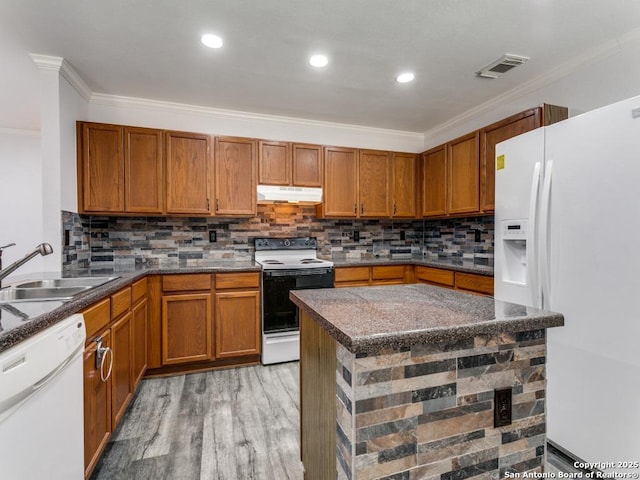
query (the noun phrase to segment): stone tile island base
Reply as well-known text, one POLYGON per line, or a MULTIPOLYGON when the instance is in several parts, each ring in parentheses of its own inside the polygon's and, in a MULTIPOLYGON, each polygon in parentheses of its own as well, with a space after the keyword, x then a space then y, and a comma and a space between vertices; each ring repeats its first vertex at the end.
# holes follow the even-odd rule
POLYGON ((445 342, 384 349, 371 354, 353 354, 338 343, 301 309, 301 422, 302 458, 305 468, 305 479, 402 479, 477 480, 505 478, 506 472, 542 472, 545 458, 545 372, 546 348, 545 329, 464 338, 445 342), (494 429, 494 390, 512 386, 512 424, 494 429))

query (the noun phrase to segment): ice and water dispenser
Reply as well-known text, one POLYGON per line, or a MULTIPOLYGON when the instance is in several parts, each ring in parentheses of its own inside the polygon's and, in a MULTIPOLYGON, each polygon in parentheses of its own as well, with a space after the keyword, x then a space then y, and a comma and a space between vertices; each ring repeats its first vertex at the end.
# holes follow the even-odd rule
POLYGON ((501 223, 501 236, 503 243, 502 248, 504 259, 503 257, 502 281, 521 285, 525 287, 527 276, 527 220, 523 219, 516 219, 512 220, 503 220, 501 223))

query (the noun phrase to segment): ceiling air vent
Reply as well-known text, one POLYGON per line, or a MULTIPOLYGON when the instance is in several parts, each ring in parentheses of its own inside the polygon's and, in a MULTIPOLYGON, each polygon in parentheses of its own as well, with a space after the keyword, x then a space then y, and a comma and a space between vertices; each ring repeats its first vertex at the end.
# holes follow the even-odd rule
POLYGON ((530 58, 516 55, 506 54, 504 56, 488 65, 476 73, 479 77, 494 79, 508 71, 526 62, 530 58))

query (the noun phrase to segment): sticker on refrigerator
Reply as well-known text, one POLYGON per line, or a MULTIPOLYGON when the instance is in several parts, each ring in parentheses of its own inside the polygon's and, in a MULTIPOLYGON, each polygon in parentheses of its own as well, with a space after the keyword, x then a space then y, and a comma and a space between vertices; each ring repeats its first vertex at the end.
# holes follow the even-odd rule
POLYGON ((496 159, 496 170, 501 170, 505 168, 505 156, 503 155, 499 155, 496 159))

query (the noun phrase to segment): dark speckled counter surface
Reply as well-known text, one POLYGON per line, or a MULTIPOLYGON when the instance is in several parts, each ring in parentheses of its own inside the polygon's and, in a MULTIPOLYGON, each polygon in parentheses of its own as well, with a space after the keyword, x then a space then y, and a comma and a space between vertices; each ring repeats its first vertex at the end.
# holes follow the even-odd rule
POLYGON ((376 257, 372 254, 355 259, 350 259, 346 257, 333 257, 325 259, 333 261, 335 267, 368 266, 401 265, 409 265, 424 266, 489 276, 493 276, 494 268, 492 264, 481 264, 471 259, 454 258, 450 257, 446 258, 437 258, 418 256, 410 256, 398 258, 382 257, 376 257))
POLYGON ((221 260, 200 263, 196 265, 188 265, 177 262, 168 262, 151 267, 144 267, 133 269, 88 269, 66 272, 62 274, 20 275, 3 284, 3 287, 9 287, 22 281, 45 278, 68 277, 119 277, 110 282, 77 295, 71 300, 66 302, 56 301, 35 301, 0 304, 0 352, 5 350, 21 342, 74 313, 78 312, 109 295, 148 275, 163 274, 206 273, 215 273, 239 271, 261 271, 261 267, 250 260, 244 261, 232 261, 221 260))
POLYGON ((372 353, 384 348, 408 346, 414 344, 452 342, 465 337, 532 330, 564 325, 564 317, 560 314, 494 300, 490 298, 423 284, 291 291, 290 299, 317 322, 334 338, 352 353, 372 353))

